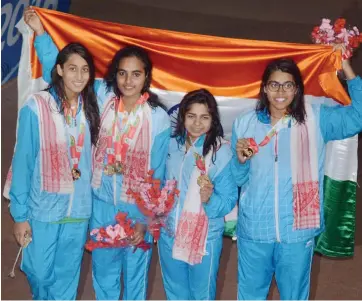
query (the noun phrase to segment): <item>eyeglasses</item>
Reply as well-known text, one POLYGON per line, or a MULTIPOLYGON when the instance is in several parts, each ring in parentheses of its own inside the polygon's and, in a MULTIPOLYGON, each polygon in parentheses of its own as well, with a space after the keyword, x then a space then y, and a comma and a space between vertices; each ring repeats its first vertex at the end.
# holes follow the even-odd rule
POLYGON ((281 86, 284 92, 294 92, 296 88, 296 84, 295 83, 291 81, 286 81, 288 82, 281 83, 274 81, 269 81, 266 86, 269 91, 272 92, 278 92, 281 86))

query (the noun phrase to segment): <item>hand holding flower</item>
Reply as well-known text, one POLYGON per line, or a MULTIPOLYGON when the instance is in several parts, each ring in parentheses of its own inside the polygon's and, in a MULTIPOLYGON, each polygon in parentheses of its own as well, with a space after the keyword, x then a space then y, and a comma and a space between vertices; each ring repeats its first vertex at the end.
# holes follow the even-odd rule
POLYGON ((133 227, 132 220, 128 219, 126 213, 119 212, 115 217, 116 223, 113 225, 109 225, 105 227, 96 228, 91 230, 90 234, 91 238, 87 242, 85 246, 86 250, 92 251, 98 248, 121 248, 128 247, 131 245, 146 251, 151 248, 150 244, 144 241, 145 229, 147 228, 143 225, 138 223, 133 227))
POLYGON ((136 246, 141 243, 144 239, 144 238, 146 231, 146 226, 142 224, 138 223, 137 222, 134 228, 134 233, 129 239, 130 244, 134 246, 136 246))
POLYGON ((342 53, 342 57, 347 57, 347 59, 343 59, 342 62, 342 68, 345 76, 347 80, 351 80, 352 79, 356 76, 353 70, 349 60, 348 57, 350 57, 350 54, 347 54, 349 50, 348 50, 344 44, 335 44, 333 48, 334 51, 341 51, 342 53))
MULTIPOLYGON (((134 189, 129 189, 126 194, 132 195, 138 208, 147 219, 148 230, 156 241, 159 239, 161 227, 165 227, 165 221, 175 202, 175 198, 179 193, 176 180, 166 180, 161 190, 161 180, 152 178, 154 171, 150 170, 147 177, 139 182, 141 183, 134 189)), ((146 230, 146 225, 136 225, 138 229, 140 226, 138 233, 143 235, 143 238, 146 230)), ((136 244, 138 240, 138 234, 135 234, 131 241, 132 244, 136 244)))
POLYGON ((339 44, 343 44, 345 47, 342 55, 343 61, 351 57, 354 49, 358 48, 359 45, 362 41, 362 35, 356 26, 352 27, 346 24, 346 19, 340 18, 335 21, 333 25, 331 24, 331 20, 327 19, 322 19, 321 26, 315 26, 311 34, 312 40, 315 44, 332 45, 339 44))

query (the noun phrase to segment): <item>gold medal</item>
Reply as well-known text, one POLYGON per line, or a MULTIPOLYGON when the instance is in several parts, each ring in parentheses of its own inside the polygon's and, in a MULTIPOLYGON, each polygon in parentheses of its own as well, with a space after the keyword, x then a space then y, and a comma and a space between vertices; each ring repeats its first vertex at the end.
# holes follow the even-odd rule
POLYGON ((81 176, 81 171, 77 168, 72 168, 71 172, 72 174, 73 181, 74 181, 78 180, 81 176))
POLYGON ((210 179, 209 179, 208 175, 204 174, 206 175, 203 175, 199 176, 197 180, 197 184, 202 188, 206 183, 210 183, 210 179))
POLYGON ((115 173, 119 174, 123 174, 123 164, 121 162, 117 161, 114 165, 114 167, 115 173))
POLYGON ((109 164, 105 166, 104 169, 104 174, 108 176, 111 176, 115 174, 115 170, 114 165, 109 164))

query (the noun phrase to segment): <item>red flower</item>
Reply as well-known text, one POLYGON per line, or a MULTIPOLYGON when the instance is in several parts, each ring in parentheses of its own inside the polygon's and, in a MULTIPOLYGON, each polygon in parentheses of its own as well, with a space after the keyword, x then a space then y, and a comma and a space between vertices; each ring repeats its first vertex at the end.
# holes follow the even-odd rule
POLYGON ((342 18, 340 18, 336 20, 334 24, 334 30, 336 34, 339 34, 344 27, 345 29, 346 21, 346 20, 342 18))
POLYGON ((176 181, 166 181, 165 185, 161 190, 161 180, 152 178, 154 171, 150 170, 147 177, 140 183, 138 192, 129 188, 126 194, 132 195, 137 206, 144 216, 148 217, 148 229, 156 241, 159 239, 160 229, 165 226, 164 220, 173 207, 175 200, 175 195, 180 194, 176 187, 176 181))
POLYGON ((362 43, 362 34, 359 34, 358 28, 350 26, 346 26, 346 20, 343 18, 337 18, 331 28, 329 19, 323 19, 322 23, 319 27, 315 26, 312 31, 311 34, 312 41, 317 44, 330 45, 342 43, 346 46, 346 50, 341 59, 347 59, 352 56, 353 49, 358 48, 359 44, 362 43), (328 23, 326 26, 326 21, 328 23))
POLYGON ((356 48, 358 47, 360 43, 359 38, 358 36, 353 36, 355 37, 350 37, 349 40, 349 42, 352 48, 356 48))
MULTIPOLYGON (((128 219, 126 213, 119 212, 115 217, 116 222, 118 222, 114 226, 118 225, 122 227, 127 237, 121 239, 118 235, 113 239, 107 234, 106 229, 108 227, 101 227, 97 229, 93 229, 91 232, 91 239, 86 242, 85 247, 87 250, 92 251, 98 248, 117 248, 126 247, 130 246, 129 240, 127 238, 134 234, 134 229, 132 226, 132 220, 128 219)), ((146 251, 152 246, 144 241, 143 241, 141 243, 135 246, 135 251, 138 247, 146 251)))
POLYGON ((338 18, 338 20, 337 18, 334 24, 334 27, 337 27, 344 28, 346 24, 346 19, 342 18, 338 18))

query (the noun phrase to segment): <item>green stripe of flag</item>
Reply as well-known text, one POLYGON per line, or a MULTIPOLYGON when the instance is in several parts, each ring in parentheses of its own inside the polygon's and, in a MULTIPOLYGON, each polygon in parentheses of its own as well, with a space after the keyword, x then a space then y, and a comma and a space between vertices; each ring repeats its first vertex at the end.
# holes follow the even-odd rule
POLYGON ((324 204, 325 230, 316 240, 316 246, 315 251, 322 254, 322 255, 334 257, 344 257, 353 256, 354 252, 354 241, 356 217, 356 191, 357 183, 352 181, 340 181, 334 180, 327 176, 324 176, 324 204))

